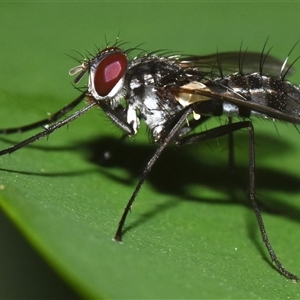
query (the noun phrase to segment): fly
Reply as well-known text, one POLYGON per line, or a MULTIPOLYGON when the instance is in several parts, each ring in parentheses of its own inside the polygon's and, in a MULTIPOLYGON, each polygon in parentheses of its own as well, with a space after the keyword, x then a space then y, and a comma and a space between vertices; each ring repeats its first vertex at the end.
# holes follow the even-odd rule
POLYGON ((205 56, 186 56, 151 53, 140 55, 130 60, 129 53, 136 49, 122 50, 122 44, 116 43, 112 47, 108 45, 94 56, 84 60, 82 64, 70 70, 70 75, 76 75, 75 80, 76 85, 88 72, 88 85, 75 100, 48 118, 22 127, 14 128, 0 129, 0 133, 5 134, 28 131, 43 126, 44 130, 19 143, 0 151, 0 156, 11 153, 48 135, 82 115, 94 107, 100 107, 110 120, 123 130, 125 136, 134 136, 139 130, 141 121, 145 122, 150 131, 152 139, 159 145, 144 169, 141 176, 125 208, 114 237, 115 241, 121 241, 126 218, 139 191, 153 166, 167 145, 174 144, 181 146, 192 144, 226 135, 231 136, 233 132, 242 129, 247 129, 249 133, 249 197, 255 213, 263 241, 273 261, 282 275, 294 281, 298 281, 298 277, 286 270, 278 259, 268 238, 255 196, 255 164, 254 131, 252 122, 248 119, 252 116, 282 120, 296 124, 300 124, 300 88, 284 79, 292 67, 287 65, 287 59, 282 63, 268 54, 270 50, 265 53, 265 46, 261 53, 228 52, 205 56), (229 121, 227 124, 197 133, 192 131, 211 117, 226 115, 229 121), (64 116, 86 99, 86 106, 78 110, 69 117, 64 116), (239 117, 239 122, 232 122, 232 117, 239 117))

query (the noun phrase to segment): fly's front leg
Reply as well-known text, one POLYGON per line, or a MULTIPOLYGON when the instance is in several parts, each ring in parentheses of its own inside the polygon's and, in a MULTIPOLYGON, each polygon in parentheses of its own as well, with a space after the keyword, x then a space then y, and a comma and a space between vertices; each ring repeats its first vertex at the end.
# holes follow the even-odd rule
POLYGON ((267 234, 260 211, 259 210, 255 196, 255 160, 254 137, 254 129, 252 123, 249 121, 242 121, 244 122, 231 123, 199 133, 183 137, 176 142, 177 145, 182 146, 196 143, 207 140, 216 138, 224 135, 231 134, 236 131, 244 128, 249 130, 249 197, 254 210, 261 234, 264 243, 268 251, 272 261, 275 263, 280 273, 285 276, 285 277, 294 281, 298 281, 298 277, 286 270, 278 259, 272 247, 267 234))
POLYGON ((98 104, 103 111, 113 122, 115 124, 120 128, 123 130, 123 134, 114 146, 109 149, 104 151, 102 159, 103 159, 103 163, 107 161, 112 157, 114 150, 118 149, 119 144, 123 142, 128 136, 132 136, 136 133, 132 125, 123 120, 126 120, 127 110, 120 105, 114 109, 113 109, 104 102, 99 101, 98 104))
POLYGON ((74 109, 77 105, 83 101, 86 95, 86 93, 82 93, 80 96, 70 103, 49 117, 31 124, 19 127, 12 128, 0 129, 0 134, 4 134, 19 133, 28 131, 33 129, 38 128, 43 126, 47 128, 49 125, 54 123, 64 116, 70 111, 74 109))
POLYGON ((23 141, 8 148, 4 149, 0 151, 0 156, 13 153, 19 149, 24 147, 30 144, 47 136, 56 130, 64 126, 73 121, 85 113, 93 107, 97 105, 97 102, 91 102, 91 103, 81 109, 77 111, 72 115, 60 121, 59 121, 48 127, 43 131, 38 133, 23 141))
POLYGON ((128 135, 133 135, 136 133, 132 125, 124 121, 126 113, 126 111, 121 111, 121 115, 117 112, 119 111, 114 110, 108 105, 103 101, 98 101, 98 105, 111 120, 128 135))

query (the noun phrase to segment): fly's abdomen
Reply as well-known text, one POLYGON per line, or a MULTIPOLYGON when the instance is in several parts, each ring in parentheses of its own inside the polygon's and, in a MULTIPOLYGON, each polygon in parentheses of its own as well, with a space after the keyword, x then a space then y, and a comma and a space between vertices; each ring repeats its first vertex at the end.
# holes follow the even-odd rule
POLYGON ((267 116, 272 118, 276 117, 276 110, 278 113, 278 119, 284 119, 283 115, 298 117, 300 116, 300 91, 299 87, 281 79, 283 78, 270 77, 256 73, 246 75, 238 73, 235 73, 221 78, 217 78, 207 83, 207 86, 213 93, 218 94, 224 99, 222 114, 230 116, 250 117, 252 115, 267 116), (234 104, 234 99, 237 99, 238 104, 234 104), (231 101, 226 102, 226 98, 231 101))

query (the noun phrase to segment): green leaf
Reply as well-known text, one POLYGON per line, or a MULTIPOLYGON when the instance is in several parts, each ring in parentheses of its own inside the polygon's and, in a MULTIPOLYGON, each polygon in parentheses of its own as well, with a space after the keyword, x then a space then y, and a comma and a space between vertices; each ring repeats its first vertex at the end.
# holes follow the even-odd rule
MULTIPOLYGON (((142 127, 141 134, 122 143, 117 142, 122 133, 96 108, 44 139, 0 159, 0 205, 32 245, 45 259, 53 269, 83 297, 111 299, 240 298, 262 298, 277 299, 298 297, 300 287, 281 276, 273 266, 261 239, 253 211, 249 205, 244 189, 248 183, 248 135, 246 130, 236 135, 237 172, 238 179, 228 175, 227 162, 227 139, 223 138, 183 149, 169 148, 160 158, 138 196, 126 223, 123 244, 112 240, 124 207, 132 193, 142 171, 155 148, 148 140, 146 129, 142 127), (103 164, 103 153, 112 149, 112 159, 103 164)), ((55 112, 75 98, 80 93, 72 88, 67 71, 77 64, 64 55, 77 47, 84 53, 86 47, 93 48, 93 43, 104 44, 103 35, 108 34, 114 38, 123 24, 126 28, 121 37, 127 40, 132 38, 133 46, 146 41, 146 48, 152 50, 165 48, 203 54, 216 51, 215 46, 225 44, 221 51, 229 50, 227 33, 231 30, 230 18, 238 18, 233 27, 237 35, 230 50, 237 50, 244 36, 246 44, 247 35, 237 30, 243 22, 256 26, 252 33, 258 34, 261 24, 251 24, 252 18, 262 18, 268 6, 253 9, 250 16, 246 16, 252 6, 241 6, 238 15, 233 12, 237 4, 203 3, 194 4, 162 3, 154 4, 120 3, 106 4, 78 3, 40 4, 2 4, 1 28, 6 28, 1 57, 0 122, 1 127, 19 126, 45 118, 48 112, 55 112), (206 19, 202 22, 204 45, 194 37, 201 28, 195 28, 195 21, 204 17, 203 9, 208 9, 206 19), (168 33, 173 44, 159 31, 166 28, 166 17, 170 14, 177 17, 168 33), (111 27, 112 20, 120 23, 111 27), (222 32, 226 23, 227 34, 222 32)), ((298 158, 300 139, 296 130, 290 125, 258 120, 253 122, 256 128, 257 180, 258 199, 268 208, 280 213, 269 213, 263 209, 263 216, 270 240, 279 258, 288 270, 300 275, 299 240, 299 177, 298 158)), ((5 149, 37 132, 32 132, 1 137, 0 149, 5 149)), ((259 52, 269 33, 264 32, 251 48, 259 52)), ((278 15, 287 10, 286 3, 282 6, 273 4, 278 15)), ((284 59, 290 48, 279 46, 284 59)), ((218 126, 220 119, 208 123, 208 127, 218 126)), ((288 11, 293 17, 298 10, 293 7, 288 11)))

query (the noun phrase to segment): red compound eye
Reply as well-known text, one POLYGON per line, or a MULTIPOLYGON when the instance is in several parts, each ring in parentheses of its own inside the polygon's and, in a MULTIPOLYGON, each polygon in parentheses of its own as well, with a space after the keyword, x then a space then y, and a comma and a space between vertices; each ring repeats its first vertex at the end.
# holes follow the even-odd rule
POLYGON ((109 94, 110 92, 115 86, 125 73, 127 65, 127 60, 126 56, 122 53, 113 53, 109 54, 104 58, 100 62, 97 67, 95 71, 94 80, 94 86, 96 91, 98 95, 103 97, 109 94))

